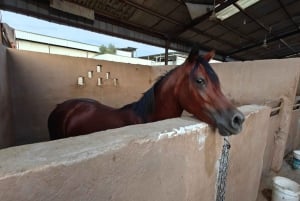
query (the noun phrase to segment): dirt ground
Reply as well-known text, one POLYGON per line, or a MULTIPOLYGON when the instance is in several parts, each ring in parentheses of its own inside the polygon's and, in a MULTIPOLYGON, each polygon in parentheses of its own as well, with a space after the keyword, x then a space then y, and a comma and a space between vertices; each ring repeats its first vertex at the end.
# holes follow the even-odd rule
POLYGON ((292 163, 293 157, 292 152, 285 157, 285 159, 283 165, 281 169, 278 173, 272 172, 269 173, 269 175, 263 177, 261 182, 260 187, 259 193, 256 201, 271 201, 272 199, 272 178, 275 176, 282 176, 290 179, 300 184, 300 169, 296 170, 292 168, 292 163))

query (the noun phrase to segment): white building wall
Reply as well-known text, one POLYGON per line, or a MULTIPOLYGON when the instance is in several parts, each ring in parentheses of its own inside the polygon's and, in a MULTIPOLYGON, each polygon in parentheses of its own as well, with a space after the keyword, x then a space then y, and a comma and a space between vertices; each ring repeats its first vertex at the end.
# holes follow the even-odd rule
POLYGON ((37 43, 49 44, 54 46, 58 46, 67 47, 71 49, 77 49, 84 50, 92 52, 99 52, 99 47, 94 45, 91 45, 83 43, 72 41, 67 40, 43 35, 27 32, 16 30, 16 38, 20 40, 29 41, 31 41, 37 43))
POLYGON ((79 57, 92 58, 99 54, 99 47, 97 46, 71 41, 66 40, 47 36, 16 30, 17 49, 22 50, 32 51, 53 54, 64 55, 68 56, 79 57))
POLYGON ((17 39, 17 49, 22 50, 33 51, 37 52, 48 53, 50 52, 49 47, 49 45, 39 43, 35 43, 30 41, 26 41, 17 39))
POLYGON ((92 52, 86 50, 74 49, 67 47, 62 47, 49 44, 37 43, 32 41, 28 41, 22 40, 17 39, 17 49, 22 50, 32 51, 45 53, 63 55, 77 57, 79 57, 92 58, 99 54, 98 53, 92 52))
POLYGON ((128 57, 132 57, 132 52, 120 50, 116 50, 116 55, 117 55, 128 57))
POLYGON ((112 61, 126 63, 134 64, 149 65, 153 65, 153 61, 144 59, 136 58, 135 58, 124 56, 109 54, 102 54, 95 57, 94 58, 94 59, 98 59, 103 60, 112 61))
POLYGON ((78 57, 84 57, 89 58, 89 56, 95 56, 96 54, 93 55, 89 55, 88 52, 88 51, 73 49, 71 49, 66 47, 50 46, 50 54, 55 54, 71 56, 78 57))
POLYGON ((176 59, 176 64, 174 65, 179 65, 183 64, 186 59, 186 57, 177 56, 176 59))

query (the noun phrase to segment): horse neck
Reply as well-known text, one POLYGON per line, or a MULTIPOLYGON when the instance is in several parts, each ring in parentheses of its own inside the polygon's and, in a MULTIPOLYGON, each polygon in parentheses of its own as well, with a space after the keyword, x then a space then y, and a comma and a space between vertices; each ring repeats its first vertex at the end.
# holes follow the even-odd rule
POLYGON ((159 82, 155 88, 155 107, 151 115, 150 116, 150 120, 152 121, 156 121, 165 119, 170 118, 180 117, 183 111, 183 109, 180 104, 178 99, 177 92, 178 89, 181 82, 184 78, 185 74, 183 65, 173 70, 171 74, 165 77, 159 82))

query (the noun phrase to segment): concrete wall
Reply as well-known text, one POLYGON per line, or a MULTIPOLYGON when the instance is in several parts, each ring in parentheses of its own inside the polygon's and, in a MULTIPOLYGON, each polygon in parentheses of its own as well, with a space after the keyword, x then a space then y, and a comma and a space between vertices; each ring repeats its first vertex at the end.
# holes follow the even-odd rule
MULTIPOLYGON (((137 100, 141 95, 145 91, 154 83, 159 75, 163 74, 173 67, 168 66, 155 68, 144 66, 104 61, 47 54, 13 50, 8 50, 8 62, 13 70, 12 78, 13 82, 12 91, 13 96, 15 132, 17 137, 18 144, 28 143, 42 141, 48 139, 48 132, 46 128, 46 123, 48 115, 55 105, 67 99, 77 97, 84 97, 93 98, 112 106, 119 107, 127 103, 137 100), (85 86, 79 86, 76 84, 78 76, 85 76, 85 86), (103 86, 97 86, 97 78, 103 78, 103 86), (96 67, 98 64, 102 65, 102 72, 96 73, 96 67), (88 71, 93 71, 93 78, 87 78, 88 71), (110 72, 110 79, 105 79, 107 72, 110 72), (117 86, 114 85, 114 78, 117 78, 117 86)), ((277 100, 281 97, 287 97, 288 101, 294 99, 296 87, 298 83, 299 73, 299 59, 289 59, 287 60, 276 60, 214 64, 213 65, 219 75, 225 94, 238 105, 251 104, 264 104, 271 100, 277 100)))
POLYGON ((285 153, 288 153, 296 149, 300 149, 300 108, 298 107, 297 109, 295 108, 292 113, 292 117, 289 134, 286 147, 285 149, 285 153))
MULTIPOLYGON (((154 67, 128 64, 88 59, 13 50, 8 49, 8 63, 14 73, 12 73, 12 92, 13 102, 15 131, 17 144, 29 143, 48 140, 47 121, 47 117, 56 104, 70 98, 81 97, 86 97, 96 99, 105 104, 117 107, 136 100, 155 82, 158 76, 170 70, 173 66, 154 67), (85 76, 85 86, 79 86, 76 84, 78 76, 85 76), (97 78, 103 78, 103 85, 97 86, 97 78), (102 72, 96 72, 96 65, 102 65, 102 72), (93 78, 87 78, 88 71, 93 71, 93 78), (105 79, 107 72, 110 72, 110 79, 105 79), (117 85, 113 85, 115 77, 117 80, 117 85)), ((257 104, 268 105, 270 102, 282 100, 281 111, 278 118, 271 126, 267 144, 267 153, 265 161, 271 161, 270 164, 265 166, 267 172, 272 165, 275 170, 280 168, 287 140, 287 136, 292 115, 292 106, 294 101, 299 78, 300 63, 300 59, 284 59, 280 60, 269 60, 212 64, 219 75, 222 85, 223 90, 228 97, 237 105, 252 104, 257 104)))
POLYGON ((270 101, 274 100, 278 100, 282 97, 286 97, 294 103, 295 95, 298 84, 300 68, 300 61, 299 57, 294 59, 284 59, 264 60, 240 62, 217 63, 213 65, 219 75, 225 94, 235 102, 240 105, 254 103, 261 104, 265 104, 270 101))
POLYGON ((48 140, 47 121, 47 117, 57 104, 67 99, 85 97, 95 99, 112 106, 119 107, 127 103, 137 100, 156 78, 151 75, 150 67, 145 67, 138 65, 134 65, 88 59, 38 53, 14 50, 8 50, 8 62, 13 70, 12 79, 14 83, 12 86, 12 91, 14 110, 14 116, 16 139, 19 144, 48 140), (85 86, 77 86, 77 80, 78 76, 85 76, 85 86), (101 63, 103 72, 97 73, 95 67, 101 63), (97 86, 97 78, 103 78, 103 86, 97 86), (93 77, 91 80, 87 76, 89 71, 93 71, 93 77), (118 84, 114 87, 114 78, 118 78, 118 84), (107 72, 110 72, 110 79, 105 79, 107 72))
MULTIPOLYGON (((183 201, 215 200, 216 181, 223 138, 212 130, 208 126, 193 119, 173 119, 154 123, 126 127, 92 134, 88 136, 83 136, 56 141, 16 147, 0 150, 0 201, 60 200, 69 201, 89 200, 138 201, 142 200, 183 201)), ((263 153, 266 145, 267 127, 270 111, 267 107, 255 106, 245 106, 240 108, 246 116, 243 132, 238 135, 228 138, 232 146, 230 151, 228 176, 226 194, 226 201, 251 201, 256 200, 263 163, 263 153)))
MULTIPOLYGON (((278 131, 280 122, 280 118, 279 115, 275 115, 275 116, 270 117, 268 130, 268 134, 266 143, 266 147, 264 153, 264 160, 263 171, 263 175, 268 175, 272 166, 272 164, 273 158, 277 156, 274 156, 275 144, 275 138, 276 134, 278 131)), ((284 157, 280 156, 282 160, 282 158, 284 157)))
POLYGON ((0 118, 1 116, 0 125, 0 148, 2 148, 10 146, 14 144, 14 137, 12 127, 12 113, 11 106, 12 108, 11 101, 10 91, 9 74, 9 66, 5 63, 7 62, 6 57, 6 49, 1 43, 0 45, 0 118))
POLYGON ((238 105, 253 103, 265 105, 273 105, 273 102, 277 102, 281 101, 280 111, 277 117, 272 117, 269 130, 269 133, 265 155, 264 173, 267 173, 271 169, 275 171, 279 171, 282 165, 283 157, 284 157, 293 110, 293 106, 298 85, 299 80, 300 64, 300 59, 284 59, 280 60, 268 60, 214 64, 216 70, 220 76, 221 82, 223 86, 225 94, 234 102, 238 105))
MULTIPOLYGON (((214 134, 207 128, 199 128, 206 137, 194 134, 172 138, 157 139, 161 131, 191 125, 183 120, 172 120, 143 125, 104 132, 100 135, 85 136, 58 141, 5 149, 0 151, 1 171, 0 186, 0 200, 21 200, 30 200, 34 195, 43 200, 51 199, 68 200, 63 190, 74 194, 73 198, 84 200, 95 197, 117 199, 123 197, 127 200, 139 200, 140 196, 156 195, 158 200, 194 200, 199 200, 199 196, 205 195, 206 200, 213 200, 214 192, 207 190, 207 184, 210 190, 215 185, 217 153, 220 153, 221 142, 219 136, 214 134), (122 156, 122 160, 116 163, 118 156, 122 156), (203 164, 195 163, 195 161, 207 161, 203 164), (204 148, 198 149, 203 140, 204 148), (148 177, 157 173, 157 177, 148 177), (14 188, 14 193, 7 189, 14 188), (143 132, 152 129, 150 133, 143 132), (134 183, 129 186, 128 181, 134 183), (171 186, 176 183, 180 186, 171 186), (84 181, 81 185, 78 181, 84 181), (34 183, 36 188, 31 187, 34 183)), ((47 117, 56 104, 70 98, 85 97, 96 99, 106 104, 117 107, 138 99, 156 80, 158 76, 170 70, 171 66, 152 68, 148 66, 134 65, 88 59, 38 53, 8 49, 6 58, 5 51, 1 53, 1 62, 9 68, 10 75, 1 80, 6 88, 0 92, 6 97, 6 107, 0 106, 7 116, 13 119, 17 145, 48 140, 47 117), (78 76, 85 76, 85 86, 77 85, 78 76), (103 78, 103 85, 97 86, 97 78, 103 78), (102 65, 102 72, 96 72, 97 65, 102 65), (87 78, 88 71, 93 71, 93 78, 87 78), (9 76, 11 86, 5 84, 9 76), (110 78, 106 79, 106 72, 110 72, 110 78), (13 105, 13 112, 8 112, 11 105, 13 105), (9 100, 9 89, 11 89, 11 100, 9 100), (116 86, 113 79, 117 79, 116 86)), ((213 64, 219 76, 226 95, 238 105, 253 103, 262 104, 282 100, 280 114, 269 118, 269 109, 243 109, 254 111, 247 119, 243 133, 233 137, 232 159, 229 175, 228 200, 255 200, 261 172, 280 167, 280 162, 286 149, 285 144, 290 144, 294 137, 288 139, 287 135, 292 117, 297 118, 292 109, 299 77, 299 59, 288 59, 286 60, 275 60, 213 64), (246 192, 236 199, 236 192, 246 192), (277 142, 276 139, 285 139, 277 142)), ((3 125, 11 127, 11 121, 6 121, 3 125)))

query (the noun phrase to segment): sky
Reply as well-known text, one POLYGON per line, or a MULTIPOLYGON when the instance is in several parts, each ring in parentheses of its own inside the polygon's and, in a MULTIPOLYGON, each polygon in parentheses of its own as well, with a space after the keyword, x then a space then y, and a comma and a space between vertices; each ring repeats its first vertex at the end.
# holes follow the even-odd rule
POLYGON ((98 46, 112 44, 117 48, 133 47, 137 48, 136 57, 149 55, 154 54, 164 53, 164 49, 162 48, 152 46, 145 44, 123 39, 110 36, 72 27, 58 24, 23 15, 11 12, 0 10, 1 14, 0 21, 2 16, 2 22, 7 24, 17 30, 19 30, 49 36, 69 40, 89 44, 98 46))

